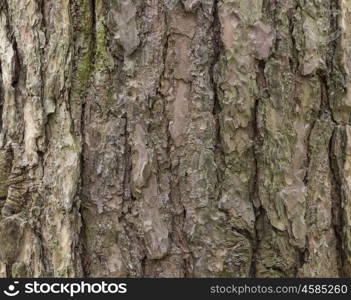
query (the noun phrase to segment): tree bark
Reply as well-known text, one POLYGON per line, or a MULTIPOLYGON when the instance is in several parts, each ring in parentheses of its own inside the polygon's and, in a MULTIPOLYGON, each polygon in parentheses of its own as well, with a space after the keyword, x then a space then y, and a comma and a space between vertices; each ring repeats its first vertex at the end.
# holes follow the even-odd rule
POLYGON ((349 0, 26 0, 18 1, 0 0, 0 129, 0 277, 351 277, 351 268, 351 5, 349 0))

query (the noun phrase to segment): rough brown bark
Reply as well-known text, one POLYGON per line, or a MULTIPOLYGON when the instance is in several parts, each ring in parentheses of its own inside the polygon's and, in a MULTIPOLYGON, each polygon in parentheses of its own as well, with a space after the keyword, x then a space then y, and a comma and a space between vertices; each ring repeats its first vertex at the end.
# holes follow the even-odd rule
POLYGON ((20 1, 0 0, 0 99, 1 107, 0 160, 0 277, 106 277, 336 277, 351 276, 351 95, 351 5, 349 0, 26 0, 20 1))

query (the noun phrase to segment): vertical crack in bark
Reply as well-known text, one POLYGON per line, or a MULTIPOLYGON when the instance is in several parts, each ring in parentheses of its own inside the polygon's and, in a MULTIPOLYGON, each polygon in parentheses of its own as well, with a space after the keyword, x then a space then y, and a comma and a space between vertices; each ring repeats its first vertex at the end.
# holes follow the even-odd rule
POLYGON ((90 0, 91 11, 92 19, 92 47, 93 55, 92 53, 93 62, 91 63, 95 64, 97 49, 96 51, 97 43, 97 31, 96 33, 97 28, 97 24, 96 5, 96 1, 99 1, 97 0, 90 0))
MULTIPOLYGON (((332 178, 331 177, 332 191, 332 219, 336 240, 336 248, 339 253, 337 262, 338 264, 339 276, 347 276, 344 271, 343 264, 345 258, 345 254, 343 250, 343 233, 344 223, 342 215, 343 206, 342 193, 342 180, 340 177, 342 170, 339 170, 337 162, 335 145, 336 141, 336 135, 339 124, 335 118, 333 108, 335 99, 332 104, 332 100, 335 96, 334 72, 340 68, 334 64, 338 59, 338 54, 340 43, 340 39, 335 39, 330 42, 331 50, 328 56, 327 63, 327 74, 321 78, 325 92, 321 95, 325 94, 325 105, 331 120, 334 124, 334 131, 331 138, 329 146, 329 161, 332 178)), ((330 32, 333 33, 340 30, 339 18, 339 14, 331 13, 330 16, 330 32)), ((341 11, 339 0, 330 0, 330 11, 332 12, 341 11)), ((342 153, 345 153, 345 148, 344 146, 342 153)), ((322 98, 322 104, 324 102, 322 98)), ((345 136, 342 140, 346 138, 345 136)))
POLYGON ((78 208, 81 223, 79 243, 80 251, 79 256, 82 263, 82 271, 84 276, 89 276, 88 265, 89 256, 87 252, 87 238, 86 229, 87 225, 83 213, 85 198, 83 188, 86 183, 85 176, 86 135, 87 109, 86 103, 87 99, 87 93, 90 87, 91 77, 94 63, 96 48, 96 29, 95 0, 83 0, 83 2, 76 0, 71 3, 71 17, 74 21, 72 25, 72 38, 74 53, 78 56, 74 56, 73 63, 72 86, 69 97, 73 102, 77 102, 79 106, 80 115, 74 116, 70 108, 70 111, 73 121, 75 117, 79 118, 76 123, 80 128, 74 128, 75 135, 80 135, 81 142, 80 165, 80 181, 77 196, 81 202, 78 208), (82 55, 82 49, 83 45, 87 47, 82 55), (83 40, 85 44, 82 45, 77 42, 83 40), (81 24, 84 20, 84 25, 81 24), (87 28, 82 27, 87 26, 87 28))
POLYGON ((295 18, 295 16, 294 16, 298 9, 302 9, 299 3, 299 1, 297 1, 294 8, 290 10, 289 9, 288 15, 289 27, 291 42, 292 48, 291 46, 292 52, 292 57, 289 57, 290 67, 291 70, 295 75, 298 71, 300 66, 299 64, 299 60, 298 58, 299 52, 297 48, 297 43, 295 39, 295 36, 294 31, 296 22, 298 22, 295 18))
MULTIPOLYGON (((337 143, 336 135, 338 130, 339 129, 335 128, 329 143, 329 166, 332 172, 331 181, 333 189, 332 190, 332 195, 333 199, 332 206, 332 220, 335 234, 336 238, 336 248, 339 254, 337 262, 338 264, 339 275, 342 277, 347 276, 343 270, 343 263, 345 256, 343 249, 343 230, 344 224, 342 214, 342 179, 340 176, 342 170, 339 170, 337 161, 335 143, 337 143)), ((345 150, 345 148, 342 149, 345 150)))
MULTIPOLYGON (((4 102, 4 89, 2 77, 2 73, 1 60, 0 63, 0 133, 1 133, 3 126, 3 122, 2 118, 4 102)), ((2 207, 2 206, 0 203, 0 212, 2 207)))
POLYGON ((260 133, 258 117, 260 101, 264 101, 270 97, 265 76, 265 60, 259 60, 258 63, 256 78, 256 82, 259 92, 257 100, 256 98, 253 114, 254 147, 253 152, 255 167, 254 179, 252 191, 250 195, 253 205, 255 213, 255 238, 253 242, 253 250, 252 261, 250 271, 250 276, 255 278, 256 274, 256 261, 259 241, 261 234, 259 226, 260 223, 258 219, 262 220, 265 216, 265 211, 263 207, 260 202, 259 195, 259 169, 258 158, 262 144, 260 137, 260 133))
POLYGON ((224 175, 225 163, 224 155, 221 136, 221 127, 220 123, 219 116, 221 112, 221 108, 218 93, 218 88, 216 72, 218 72, 217 67, 221 57, 224 53, 224 47, 221 38, 221 26, 218 13, 218 4, 219 0, 215 0, 213 10, 213 40, 214 54, 212 62, 210 68, 210 78, 213 90, 213 109, 212 113, 214 117, 215 123, 215 146, 214 150, 217 167, 217 185, 216 189, 218 194, 217 197, 217 204, 221 198, 222 188, 221 183, 224 175))

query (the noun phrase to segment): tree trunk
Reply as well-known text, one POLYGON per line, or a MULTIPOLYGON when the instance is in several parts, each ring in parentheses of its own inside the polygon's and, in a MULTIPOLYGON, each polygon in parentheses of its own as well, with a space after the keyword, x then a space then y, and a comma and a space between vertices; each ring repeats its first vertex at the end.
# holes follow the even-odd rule
POLYGON ((0 0, 0 99, 1 103, 0 166, 0 277, 10 277, 331 277, 351 276, 351 8, 350 0, 0 0))

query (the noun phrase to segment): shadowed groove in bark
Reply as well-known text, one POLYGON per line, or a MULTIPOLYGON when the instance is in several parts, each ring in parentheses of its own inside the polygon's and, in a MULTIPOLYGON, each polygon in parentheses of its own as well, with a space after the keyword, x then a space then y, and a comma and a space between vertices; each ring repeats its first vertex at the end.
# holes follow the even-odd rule
POLYGON ((344 273, 342 262, 344 261, 345 257, 343 250, 342 241, 342 231, 343 225, 341 208, 342 202, 341 191, 340 186, 342 185, 342 181, 339 175, 341 170, 338 170, 337 164, 335 156, 335 152, 334 145, 336 141, 336 130, 334 130, 332 138, 330 141, 329 149, 330 157, 330 166, 333 173, 333 178, 332 176, 334 190, 333 191, 334 196, 333 205, 333 222, 335 233, 337 240, 337 250, 339 254, 339 259, 337 260, 339 273, 341 277, 348 276, 344 273))

